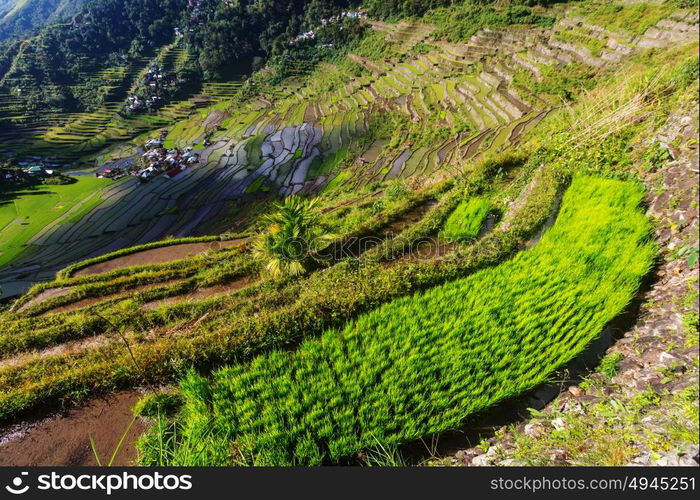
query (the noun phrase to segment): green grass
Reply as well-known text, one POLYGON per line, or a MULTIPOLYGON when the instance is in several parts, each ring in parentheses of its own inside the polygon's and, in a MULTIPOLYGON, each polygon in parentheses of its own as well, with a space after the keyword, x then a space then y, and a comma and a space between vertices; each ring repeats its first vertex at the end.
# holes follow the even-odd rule
POLYGON ((352 49, 352 52, 362 57, 375 61, 381 61, 389 58, 401 56, 400 44, 387 40, 384 34, 376 31, 372 31, 364 36, 360 42, 352 49))
POLYGON ((535 95, 542 98, 544 94, 555 96, 568 100, 572 100, 578 96, 582 91, 591 89, 595 85, 598 75, 594 68, 592 68, 582 63, 572 63, 567 66, 567 71, 562 71, 554 66, 540 66, 541 76, 540 80, 535 79, 531 73, 527 71, 523 71, 517 72, 514 76, 514 82, 516 86, 523 87, 535 95))
POLYGON ((488 199, 480 198, 472 198, 467 201, 463 201, 450 215, 447 220, 442 234, 448 241, 470 241, 477 237, 482 226, 491 209, 491 204, 488 199))
POLYGON ((214 373, 211 380, 191 373, 180 385, 186 403, 174 426, 159 424, 140 443, 144 464, 222 465, 234 462, 261 465, 319 464, 346 460, 362 449, 391 446, 460 427, 465 418, 500 401, 518 395, 542 383, 585 348, 631 300, 654 258, 656 248, 649 242, 650 224, 640 209, 644 193, 635 183, 577 176, 564 197, 558 220, 537 246, 496 267, 390 303, 359 317, 340 330, 328 330, 318 339, 307 340, 294 352, 275 351, 214 373))
POLYGON ((446 7, 439 7, 428 11, 423 18, 426 22, 436 25, 437 29, 433 36, 456 42, 461 41, 466 42, 475 33, 483 28, 501 28, 518 24, 533 24, 541 26, 552 26, 554 18, 537 14, 529 8, 522 5, 509 5, 504 8, 479 2, 465 1, 446 7))
POLYGON ((26 249, 26 243, 43 228, 79 205, 65 222, 71 222, 77 215, 86 213, 86 207, 95 208, 101 201, 97 192, 103 187, 115 181, 107 179, 101 179, 91 176, 79 176, 76 183, 61 185, 42 185, 27 187, 11 194, 11 198, 0 205, 0 240, 2 244, 0 251, 0 266, 8 264, 22 254, 26 249))
POLYGON ((619 3, 614 4, 609 2, 584 4, 578 8, 586 17, 588 22, 601 26, 614 31, 625 31, 637 34, 642 33, 662 19, 674 12, 679 7, 670 0, 656 4, 650 3, 635 3, 627 5, 619 3))

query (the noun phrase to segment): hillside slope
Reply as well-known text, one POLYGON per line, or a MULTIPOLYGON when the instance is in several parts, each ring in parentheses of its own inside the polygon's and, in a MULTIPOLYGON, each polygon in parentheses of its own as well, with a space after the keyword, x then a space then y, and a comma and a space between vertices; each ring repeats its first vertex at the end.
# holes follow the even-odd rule
MULTIPOLYGON (((96 396, 141 388, 148 394, 136 410, 147 430, 137 445, 143 465, 494 464, 618 465, 692 460, 697 433, 698 112, 698 13, 683 2, 613 4, 592 1, 531 7, 462 3, 412 13, 386 12, 390 20, 359 16, 341 21, 355 38, 316 59, 271 59, 248 78, 211 82, 149 115, 113 118, 116 108, 65 116, 27 144, 94 164, 75 173, 72 185, 37 184, 14 190, 0 207, 1 286, 18 298, 0 310, 0 422, 9 425, 52 408, 69 407, 96 396), (288 232, 304 242, 303 260, 294 261, 298 247, 275 239, 288 232), (177 161, 186 152, 195 161, 158 173, 157 161, 177 161)), ((160 48, 164 66, 188 54, 186 47, 175 43, 160 48)), ((149 63, 146 58, 119 77, 124 92, 149 63)))
POLYGON ((82 5, 89 0, 3 0, 0 4, 0 41, 19 35, 23 35, 46 25, 67 19, 72 15, 78 12, 82 5))
MULTIPOLYGON (((464 161, 490 151, 499 151, 517 142, 560 101, 560 90, 570 84, 588 85, 610 73, 623 61, 650 47, 662 47, 683 41, 692 42, 697 35, 697 23, 679 20, 659 24, 636 34, 614 33, 565 16, 551 28, 517 28, 506 31, 483 30, 470 37, 467 44, 429 41, 430 24, 403 23, 394 26, 373 22, 375 32, 350 53, 336 61, 323 63, 308 76, 290 77, 282 84, 262 87, 251 99, 243 83, 210 84, 206 101, 196 97, 189 101, 189 116, 170 127, 165 146, 183 148, 191 145, 199 149, 199 165, 170 180, 161 176, 144 185, 131 176, 101 189, 46 226, 15 226, 20 221, 8 213, 6 231, 11 231, 10 249, 16 248, 11 266, 2 271, 19 282, 46 278, 70 262, 132 244, 140 244, 169 235, 178 237, 204 232, 223 217, 235 223, 235 206, 267 194, 316 193, 328 188, 346 189, 399 177, 449 175, 464 161), (594 55, 587 46, 608 38, 608 46, 594 55), (380 55, 371 46, 383 39, 387 49, 380 55), (563 42, 574 34, 577 42, 563 42)), ((96 113, 43 135, 42 143, 53 143, 69 150, 120 139, 101 134, 96 113)), ((109 150, 100 157, 107 168, 135 161, 134 151, 143 143, 139 141, 109 150)), ((134 128, 133 121, 115 125, 115 133, 134 128)))

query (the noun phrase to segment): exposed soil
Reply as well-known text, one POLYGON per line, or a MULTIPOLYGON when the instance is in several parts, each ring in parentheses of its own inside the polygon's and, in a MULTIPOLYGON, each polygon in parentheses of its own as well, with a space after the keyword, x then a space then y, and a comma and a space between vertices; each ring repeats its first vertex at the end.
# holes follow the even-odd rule
MULTIPOLYGON (((131 409, 143 394, 137 390, 117 392, 107 396, 95 399, 86 404, 35 422, 24 423, 7 430, 0 438, 0 466, 92 466, 97 464, 89 439, 93 437, 102 465, 108 463, 123 434, 133 420, 131 409)), ((132 465, 136 457, 135 441, 145 429, 145 425, 140 419, 136 419, 131 427, 123 444, 119 450, 112 465, 121 466, 132 465)))
POLYGON ((62 296, 67 294, 71 291, 71 287, 60 287, 48 289, 38 294, 38 295, 21 306, 17 311, 21 312, 31 307, 36 304, 53 297, 57 297, 62 296))
POLYGON ((167 281, 147 284, 133 287, 126 291, 113 294, 86 298, 76 302, 57 307, 46 312, 55 313, 65 312, 89 306, 93 304, 116 298, 129 296, 136 292, 147 290, 176 283, 183 280, 169 280, 167 281))
POLYGON ((218 241, 180 244, 150 249, 119 257, 91 265, 77 271, 73 276, 78 276, 96 274, 107 272, 118 268, 167 262, 187 258, 214 249, 231 247, 240 244, 248 238, 240 238, 226 241, 218 241))
POLYGON ((154 310, 162 306, 173 304, 177 302, 182 302, 188 300, 196 300, 231 293, 244 287, 256 281, 255 277, 247 276, 226 284, 202 288, 186 294, 174 296, 144 304, 142 308, 146 310, 154 310))
POLYGON ((389 224, 382 230, 385 237, 392 237, 418 222, 437 204, 437 200, 430 199, 411 209, 402 215, 395 221, 389 224))

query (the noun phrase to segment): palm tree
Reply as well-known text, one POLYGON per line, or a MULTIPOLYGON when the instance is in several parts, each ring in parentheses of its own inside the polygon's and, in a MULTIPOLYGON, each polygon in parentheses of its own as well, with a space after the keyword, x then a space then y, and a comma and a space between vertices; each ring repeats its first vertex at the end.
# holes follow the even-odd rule
POLYGON ((264 267, 268 274, 273 277, 296 276, 304 273, 309 265, 314 259, 314 253, 326 245, 334 236, 324 232, 316 205, 316 200, 304 200, 297 196, 291 196, 276 205, 276 212, 265 215, 262 219, 267 228, 258 235, 253 245, 253 256, 267 262, 264 267))

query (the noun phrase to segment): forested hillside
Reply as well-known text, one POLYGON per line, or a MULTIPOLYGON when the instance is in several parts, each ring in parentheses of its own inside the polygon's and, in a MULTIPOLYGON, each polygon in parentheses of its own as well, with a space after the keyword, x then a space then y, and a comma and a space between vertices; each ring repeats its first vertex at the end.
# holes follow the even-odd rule
POLYGON ((1 0, 0 5, 0 42, 16 36, 23 37, 30 35, 37 29, 50 24, 69 21, 70 17, 79 11, 82 6, 90 0, 1 0))
POLYGON ((281 2, 269 0, 225 2, 217 0, 93 0, 83 7, 71 22, 46 27, 22 42, 5 41, 0 58, 0 85, 10 91, 15 89, 27 109, 55 109, 61 111, 85 110, 100 104, 104 98, 98 76, 100 70, 128 67, 143 57, 153 56, 161 47, 179 38, 190 54, 190 61, 180 69, 190 77, 208 79, 231 75, 230 67, 240 66, 249 70, 251 57, 281 54, 287 50, 287 41, 301 31, 317 24, 323 16, 338 12, 352 3, 347 0, 317 0, 281 2))

